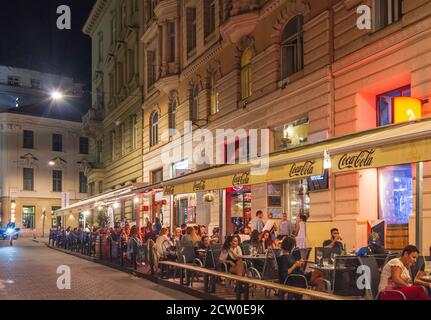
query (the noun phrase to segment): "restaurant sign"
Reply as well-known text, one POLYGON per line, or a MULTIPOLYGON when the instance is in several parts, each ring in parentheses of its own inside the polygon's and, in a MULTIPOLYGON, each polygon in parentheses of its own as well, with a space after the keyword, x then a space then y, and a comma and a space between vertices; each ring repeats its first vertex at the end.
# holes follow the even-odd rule
POLYGON ((169 195, 173 195, 175 192, 175 186, 173 185, 166 185, 168 186, 164 186, 163 191, 164 194, 169 195))
POLYGON ((316 162, 317 161, 311 160, 307 161, 298 163, 294 163, 290 165, 290 169, 288 175, 289 178, 300 178, 309 176, 314 175, 314 174, 316 162))
POLYGON ((412 141, 375 148, 370 148, 348 153, 337 154, 332 157, 332 172, 338 172, 351 171, 372 168, 376 168, 395 165, 413 163, 421 161, 427 161, 431 160, 431 149, 429 146, 429 140, 425 139, 424 140, 412 141))
POLYGON ((232 186, 240 186, 249 184, 250 180, 249 175, 251 174, 248 172, 242 172, 244 173, 239 173, 234 175, 232 179, 232 186))
POLYGON ((194 182, 193 183, 193 191, 196 192, 201 191, 205 191, 205 187, 206 181, 204 180, 199 180, 194 182))

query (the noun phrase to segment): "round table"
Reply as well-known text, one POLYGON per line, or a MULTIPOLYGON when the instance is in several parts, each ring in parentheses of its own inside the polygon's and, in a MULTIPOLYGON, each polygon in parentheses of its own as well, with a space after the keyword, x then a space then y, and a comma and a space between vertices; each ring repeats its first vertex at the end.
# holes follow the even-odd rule
POLYGON ((420 276, 420 280, 427 282, 430 282, 431 284, 431 275, 426 275, 421 277, 420 276))

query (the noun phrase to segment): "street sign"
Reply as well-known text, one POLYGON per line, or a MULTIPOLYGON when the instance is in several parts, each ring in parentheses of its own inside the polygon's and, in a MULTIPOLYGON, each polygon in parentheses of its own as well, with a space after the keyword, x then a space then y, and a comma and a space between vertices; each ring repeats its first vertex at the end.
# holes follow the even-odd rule
POLYGON ((61 195, 61 207, 64 208, 68 207, 69 206, 70 194, 69 192, 62 192, 61 195))

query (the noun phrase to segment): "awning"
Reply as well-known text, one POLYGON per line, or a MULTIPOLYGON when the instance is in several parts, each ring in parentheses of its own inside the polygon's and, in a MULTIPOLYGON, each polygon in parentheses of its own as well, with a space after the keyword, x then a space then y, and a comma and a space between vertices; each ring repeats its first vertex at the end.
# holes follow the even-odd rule
POLYGON ((251 168, 257 165, 252 163, 215 166, 156 184, 145 187, 135 191, 142 192, 156 188, 163 187, 165 194, 177 194, 220 189, 242 185, 248 185, 300 179, 310 176, 323 174, 323 160, 324 152, 327 151, 331 158, 332 172, 341 172, 350 171, 431 160, 431 118, 425 118, 420 120, 385 126, 330 139, 316 143, 293 148, 287 151, 275 153, 269 156, 269 168, 265 174, 257 175, 252 173, 251 168))
POLYGON ((107 192, 75 203, 69 206, 55 211, 55 214, 62 215, 73 210, 79 210, 79 211, 92 209, 97 203, 101 202, 105 202, 119 198, 123 196, 129 195, 131 191, 134 187, 132 185, 127 187, 119 188, 119 189, 107 192))

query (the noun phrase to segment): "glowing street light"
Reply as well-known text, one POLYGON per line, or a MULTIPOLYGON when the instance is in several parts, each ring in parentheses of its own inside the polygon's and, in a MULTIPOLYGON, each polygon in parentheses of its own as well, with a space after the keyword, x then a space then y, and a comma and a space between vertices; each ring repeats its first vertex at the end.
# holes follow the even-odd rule
POLYGON ((55 164, 56 163, 52 160, 47 163, 51 166, 54 166, 55 164))
POLYGON ((64 96, 61 92, 57 91, 53 91, 51 94, 51 96, 52 100, 56 101, 63 100, 64 96))

